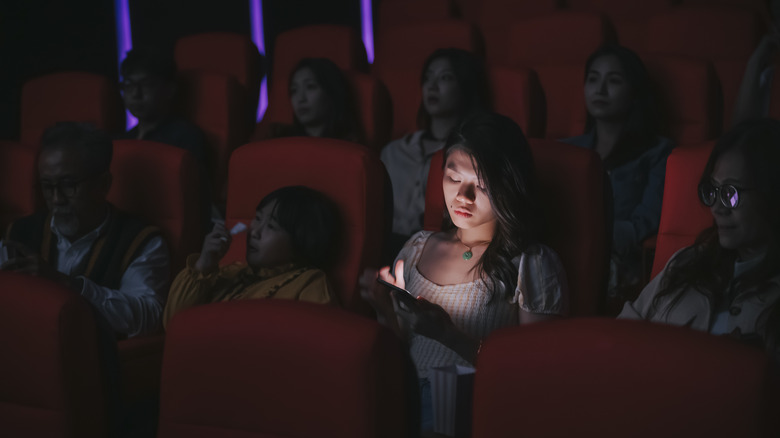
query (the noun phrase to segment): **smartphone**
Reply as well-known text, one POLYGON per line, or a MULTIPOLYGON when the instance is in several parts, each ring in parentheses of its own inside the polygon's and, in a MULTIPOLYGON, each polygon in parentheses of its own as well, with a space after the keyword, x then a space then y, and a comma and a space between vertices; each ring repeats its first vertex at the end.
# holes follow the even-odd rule
POLYGON ((391 289, 391 291, 398 300, 401 305, 408 311, 413 311, 417 308, 418 304, 416 297, 407 290, 394 285, 383 280, 377 277, 377 282, 391 289))

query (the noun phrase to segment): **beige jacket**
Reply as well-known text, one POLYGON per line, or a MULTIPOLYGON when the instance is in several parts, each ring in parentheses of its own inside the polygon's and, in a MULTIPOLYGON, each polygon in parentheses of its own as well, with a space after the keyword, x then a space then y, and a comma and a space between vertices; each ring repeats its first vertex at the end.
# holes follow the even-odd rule
MULTIPOLYGON (((716 315, 708 297, 694 288, 686 288, 677 303, 672 303, 675 294, 669 294, 659 299, 657 311, 653 312, 653 302, 660 290, 660 286, 670 266, 679 262, 679 250, 666 266, 644 289, 638 298, 633 302, 626 303, 618 318, 641 319, 681 326, 687 326, 697 330, 709 332, 716 315)), ((738 334, 745 337, 758 335, 761 339, 765 340, 767 319, 773 307, 780 298, 780 274, 772 279, 768 285, 759 290, 753 288, 745 290, 738 294, 730 304, 726 327, 726 333, 738 334)))

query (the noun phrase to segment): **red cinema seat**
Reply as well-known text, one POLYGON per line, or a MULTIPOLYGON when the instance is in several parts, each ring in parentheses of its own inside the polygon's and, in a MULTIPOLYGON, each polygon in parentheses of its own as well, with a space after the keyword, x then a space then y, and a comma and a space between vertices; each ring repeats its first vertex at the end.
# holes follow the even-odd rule
POLYGON ((355 100, 355 105, 364 136, 364 141, 366 145, 378 151, 391 140, 391 136, 393 117, 393 105, 387 87, 379 80, 367 74, 355 72, 346 72, 347 77, 351 85, 355 100))
POLYGON ((183 266, 188 254, 199 251, 202 243, 203 218, 201 200, 198 193, 200 186, 197 165, 190 154, 182 149, 157 142, 141 140, 115 140, 111 171, 114 180, 107 199, 119 208, 134 215, 159 228, 168 244, 171 255, 171 274, 175 275, 183 266))
POLYGON ((33 213, 36 209, 37 201, 40 197, 37 188, 37 165, 35 152, 28 147, 14 142, 0 141, 0 235, 4 235, 7 227, 15 220, 33 213))
MULTIPOLYGON (((597 315, 605 294, 611 237, 610 230, 609 202, 606 198, 606 178, 600 158, 597 153, 591 150, 550 140, 532 139, 529 141, 533 155, 537 180, 537 196, 542 212, 542 222, 545 228, 542 242, 550 246, 559 256, 566 272, 571 296, 570 313, 575 316, 597 315)), ((432 159, 427 185, 424 229, 435 231, 441 230, 445 207, 442 189, 443 167, 443 152, 439 152, 432 159)))
POLYGON ((423 65, 426 58, 438 48, 458 48, 482 55, 484 47, 481 34, 475 26, 467 22, 454 20, 412 24, 394 28, 378 36, 376 46, 376 58, 372 69, 383 80, 398 69, 410 69, 420 74, 423 65))
POLYGON ((318 58, 328 58, 343 70, 365 71, 367 64, 365 50, 361 39, 357 31, 350 27, 331 25, 315 25, 296 28, 279 34, 274 45, 272 73, 269 86, 269 106, 264 119, 277 120, 286 120, 292 113, 292 108, 289 97, 289 78, 293 70, 300 60, 307 57, 318 58))
POLYGON ((615 27, 620 44, 636 51, 642 51, 644 46, 646 26, 648 20, 651 16, 669 11, 679 1, 675 0, 567 0, 567 5, 571 10, 580 11, 600 12, 606 15, 615 27))
POLYGON ((656 88, 657 104, 658 111, 667 126, 668 136, 678 144, 692 144, 715 138, 719 133, 721 125, 722 107, 717 76, 715 71, 709 62, 689 57, 652 55, 646 57, 645 61, 650 77, 656 88))
POLYGON ((707 142, 699 145, 675 148, 667 159, 666 172, 662 207, 651 278, 660 272, 674 253, 683 248, 692 245, 701 231, 713 225, 713 218, 709 209, 700 202, 698 195, 698 184, 709 156, 714 146, 714 142, 707 142))
POLYGON ((417 70, 409 68, 397 68, 388 72, 382 76, 382 81, 386 86, 390 95, 392 103, 392 139, 399 138, 403 136, 414 132, 418 130, 417 121, 417 113, 422 101, 421 68, 417 70))
POLYGON ((159 438, 199 437, 246 438, 340 438, 403 437, 407 432, 403 352, 396 337, 388 330, 372 320, 329 306, 285 300, 246 300, 212 304, 189 309, 174 317, 168 327, 161 389, 159 438))
POLYGON ((414 23, 420 23, 452 19, 457 17, 457 6, 454 0, 389 0, 379 3, 377 23, 377 34, 389 29, 414 23))
POLYGON ((235 78, 244 89, 247 115, 253 123, 255 119, 263 71, 259 51, 249 36, 227 32, 210 32, 182 37, 175 42, 175 57, 177 68, 181 71, 204 71, 224 74, 235 78))
MULTIPOLYGON (((232 155, 230 164, 226 224, 229 229, 238 221, 249 224, 261 199, 274 190, 286 186, 303 185, 322 192, 338 205, 343 223, 343 244, 339 261, 327 274, 343 308, 367 313, 367 305, 358 295, 357 281, 366 266, 379 266, 385 228, 385 195, 386 173, 377 153, 357 144, 339 140, 303 137, 291 137, 250 143, 239 148, 232 155)), ((244 237, 234 238, 222 264, 244 260, 246 251, 244 237)))
POLYGON ((179 81, 182 93, 180 107, 185 117, 197 125, 205 135, 207 149, 206 153, 207 175, 210 182, 214 200, 219 204, 224 204, 228 162, 232 151, 247 140, 252 126, 243 115, 246 100, 240 85, 234 78, 220 73, 198 72, 183 73, 179 81))
POLYGON ((512 68, 508 67, 493 66, 489 70, 489 83, 491 87, 493 110, 498 113, 509 117, 518 124, 528 138, 539 138, 544 137, 545 127, 545 117, 544 94, 537 75, 533 70, 519 67, 512 68))
MULTIPOLYGON (((145 220, 159 228, 169 247, 171 254, 171 275, 175 276, 184 266, 187 255, 199 251, 202 244, 203 216, 202 199, 199 195, 200 185, 197 164, 189 153, 179 148, 165 144, 141 140, 115 140, 111 169, 113 181, 108 200, 119 208, 145 220)), ((130 403, 155 397, 159 390, 159 382, 162 360, 163 336, 151 334, 118 341, 118 350, 121 367, 121 381, 124 400, 130 403)))
MULTIPOLYGON (((517 20, 540 16, 550 15, 559 12, 560 0, 482 0, 479 10, 476 16, 476 21, 484 37, 486 57, 490 63, 500 63, 506 61, 507 53, 512 47, 508 42, 508 34, 511 27, 517 20)), ((534 40, 534 44, 539 43, 534 40)))
POLYGON ((22 87, 21 108, 21 123, 20 138, 22 142, 37 149, 43 131, 57 122, 64 121, 88 122, 110 133, 124 132, 124 115, 120 96, 117 85, 104 76, 86 72, 60 72, 37 77, 26 82, 22 87))
POLYGON ((641 321, 585 318, 555 321, 527 326, 506 328, 491 334, 483 344, 477 362, 474 386, 472 438, 549 437, 655 438, 660 436, 672 438, 705 437, 722 438, 738 436, 748 438, 768 437, 768 423, 777 419, 770 411, 768 389, 772 381, 772 373, 767 356, 759 349, 741 344, 734 340, 684 328, 641 321))
POLYGON ((46 438, 67 437, 100 438, 108 435, 108 422, 102 373, 99 358, 96 326, 91 306, 78 295, 55 283, 43 279, 0 270, 0 349, 4 358, 0 362, 0 426, 4 437, 46 438))
POLYGON ((680 6, 666 13, 653 16, 648 22, 645 43, 645 47, 648 52, 696 57, 710 61, 716 69, 720 82, 723 96, 724 122, 729 123, 746 63, 764 32, 764 25, 758 13, 741 8, 721 6, 680 6))
POLYGON ((561 12, 556 14, 526 19, 518 21, 511 27, 507 43, 510 49, 505 62, 512 66, 531 68, 537 73, 545 94, 546 116, 546 137, 554 139, 563 138, 582 134, 586 113, 583 94, 584 68, 587 59, 599 46, 616 40, 610 23, 603 15, 583 12, 561 12))

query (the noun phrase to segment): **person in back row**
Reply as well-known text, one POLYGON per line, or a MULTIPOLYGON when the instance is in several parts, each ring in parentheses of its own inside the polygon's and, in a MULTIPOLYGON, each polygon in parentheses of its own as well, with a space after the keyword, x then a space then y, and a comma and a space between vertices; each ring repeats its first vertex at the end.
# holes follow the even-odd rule
POLYGON ((620 46, 606 45, 595 51, 587 60, 584 78, 584 91, 588 114, 584 135, 562 140, 565 142, 595 150, 601 157, 608 173, 613 195, 613 236, 609 288, 609 293, 612 298, 635 297, 642 279, 641 246, 643 240, 657 233, 660 220, 666 160, 673 147, 672 141, 659 135, 658 119, 649 75, 641 59, 631 50, 620 46))
POLYGON ((246 235, 246 263, 235 263, 219 268, 219 262, 227 252, 231 242, 231 235, 222 224, 215 224, 214 230, 205 238, 201 253, 188 256, 186 268, 180 272, 172 284, 164 316, 165 326, 175 314, 187 308, 208 303, 238 299, 266 299, 275 298, 299 300, 320 303, 335 303, 336 299, 322 270, 330 266, 339 241, 340 222, 336 206, 323 194, 302 185, 277 189, 261 200, 246 235))
POLYGON ((619 318, 640 319, 688 327, 718 335, 729 335, 745 342, 763 346, 776 361, 780 359, 780 305, 780 235, 778 228, 780 219, 780 121, 769 119, 752 119, 738 125, 719 139, 710 155, 699 183, 699 199, 710 210, 715 224, 701 233, 694 244, 677 252, 658 275, 646 286, 636 301, 625 304, 619 318))
POLYGON ((112 330, 121 336, 133 336, 155 331, 159 326, 169 274, 169 251, 158 230, 115 208, 106 199, 112 180, 110 166, 113 150, 112 142, 108 135, 87 124, 62 121, 44 132, 38 159, 39 182, 48 210, 16 221, 8 229, 5 242, 16 254, 0 268, 51 279, 82 295, 94 306, 112 330))
POLYGON ((205 169, 206 151, 204 135, 196 125, 175 114, 174 105, 177 89, 177 68, 172 58, 153 50, 134 49, 128 52, 120 68, 122 98, 127 109, 138 120, 138 124, 120 137, 126 139, 150 140, 175 146, 191 152, 201 167, 205 169))
POLYGON ((488 109, 490 105, 486 73, 482 60, 473 54, 461 49, 449 48, 435 50, 425 61, 421 75, 422 100, 418 110, 418 125, 420 130, 393 141, 382 149, 381 158, 390 177, 393 193, 393 235, 389 244, 392 252, 396 252, 411 235, 422 229, 428 173, 432 156, 444 147, 446 139, 466 115, 476 110, 488 109))

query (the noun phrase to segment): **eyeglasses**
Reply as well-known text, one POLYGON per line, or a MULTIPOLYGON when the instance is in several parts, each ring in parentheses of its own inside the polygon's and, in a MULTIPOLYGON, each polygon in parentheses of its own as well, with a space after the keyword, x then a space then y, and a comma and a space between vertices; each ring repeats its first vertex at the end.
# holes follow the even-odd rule
POLYGON ((153 79, 142 79, 144 80, 136 81, 124 80, 120 82, 119 86, 121 92, 126 93, 133 93, 139 90, 144 93, 157 88, 161 82, 153 79))
POLYGON ((698 189, 700 201, 707 207, 712 207, 718 198, 727 209, 734 209, 738 207, 741 199, 740 192, 747 192, 755 189, 745 188, 739 188, 730 184, 725 184, 720 186, 716 186, 711 183, 701 183, 698 189))
POLYGON ((44 180, 40 180, 40 186, 43 193, 44 197, 52 197, 56 190, 63 195, 69 198, 74 197, 78 191, 80 185, 87 181, 96 177, 95 175, 76 180, 65 180, 54 183, 44 180))

